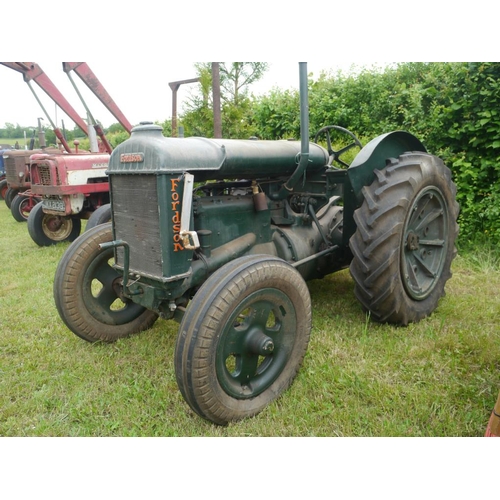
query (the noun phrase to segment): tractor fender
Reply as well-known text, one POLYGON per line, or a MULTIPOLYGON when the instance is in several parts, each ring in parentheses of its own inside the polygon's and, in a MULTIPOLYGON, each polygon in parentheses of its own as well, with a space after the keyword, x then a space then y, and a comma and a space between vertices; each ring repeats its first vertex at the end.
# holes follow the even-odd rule
POLYGON ((405 131, 393 131, 377 137, 370 141, 357 155, 347 171, 348 175, 358 207, 363 203, 363 197, 361 191, 363 187, 372 183, 375 177, 374 169, 383 169, 386 165, 388 159, 393 158, 397 158, 402 154, 406 152, 428 152, 420 140, 413 135, 405 131))

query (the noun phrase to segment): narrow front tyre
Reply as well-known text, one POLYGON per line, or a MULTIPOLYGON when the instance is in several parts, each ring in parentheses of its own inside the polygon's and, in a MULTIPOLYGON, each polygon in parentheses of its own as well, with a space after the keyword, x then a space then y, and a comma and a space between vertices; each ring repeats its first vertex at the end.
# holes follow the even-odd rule
POLYGON ((11 211, 12 215, 16 221, 21 222, 26 222, 31 211, 36 204, 41 200, 32 196, 28 196, 20 193, 13 198, 11 205, 11 211))
POLYGON ((210 276, 193 298, 181 322, 175 352, 175 369, 179 388, 186 401, 195 412, 204 418, 219 425, 223 425, 256 415, 277 398, 290 386, 298 371, 307 349, 311 327, 311 306, 308 288, 298 271, 281 259, 263 255, 243 257, 223 266, 210 276))
POLYGON ((50 246, 61 242, 74 241, 79 235, 81 231, 81 218, 62 215, 47 214, 43 212, 43 203, 38 203, 33 207, 29 213, 27 221, 28 231, 33 241, 40 246, 50 246))
POLYGON ((107 223, 96 227, 84 233, 68 247, 59 263, 55 274, 53 292, 57 310, 61 318, 71 331, 81 338, 90 342, 101 341, 112 342, 147 329, 153 325, 158 315, 124 297, 122 293, 122 273, 113 268, 114 252, 112 248, 102 250, 100 244, 112 241, 111 223, 107 223))

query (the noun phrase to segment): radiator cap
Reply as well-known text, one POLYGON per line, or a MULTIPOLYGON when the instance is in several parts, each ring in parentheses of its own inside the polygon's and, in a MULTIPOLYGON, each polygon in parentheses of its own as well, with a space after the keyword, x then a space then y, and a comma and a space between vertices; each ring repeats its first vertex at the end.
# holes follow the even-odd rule
POLYGON ((158 125, 156 125, 152 122, 148 121, 144 121, 139 123, 139 125, 134 127, 131 132, 132 134, 139 133, 146 133, 150 134, 163 136, 162 131, 162 127, 158 125))

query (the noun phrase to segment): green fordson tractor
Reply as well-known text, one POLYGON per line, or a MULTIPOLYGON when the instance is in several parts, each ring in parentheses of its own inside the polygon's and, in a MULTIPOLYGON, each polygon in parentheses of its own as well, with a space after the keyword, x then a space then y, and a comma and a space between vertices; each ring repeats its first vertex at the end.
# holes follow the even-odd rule
POLYGON ((386 133, 363 146, 351 132, 335 125, 322 128, 309 142, 307 64, 299 63, 301 141, 277 141, 163 137, 160 127, 146 122, 132 129, 131 137, 113 150, 108 167, 112 220, 86 231, 68 247, 57 268, 53 291, 58 312, 69 329, 84 340, 110 342, 150 328, 159 317, 179 321, 174 360, 177 383, 186 403, 201 417, 220 425, 255 415, 290 386, 304 358, 311 333, 312 311, 307 282, 349 267, 362 309, 375 321, 403 325, 420 320, 435 311, 451 273, 449 268, 456 253, 458 205, 450 170, 412 135, 402 131, 386 133), (347 137, 344 147, 334 146, 334 133, 347 137), (347 151, 360 149, 349 166, 345 160, 347 151))

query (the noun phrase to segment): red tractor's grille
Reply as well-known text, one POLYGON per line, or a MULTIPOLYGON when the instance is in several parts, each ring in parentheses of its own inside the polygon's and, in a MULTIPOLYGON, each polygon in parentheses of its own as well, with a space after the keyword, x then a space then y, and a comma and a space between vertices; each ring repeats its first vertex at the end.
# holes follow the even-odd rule
POLYGON ((8 158, 4 158, 4 163, 6 172, 6 176, 9 178, 17 179, 16 165, 15 158, 10 157, 8 158))
POLYGON ((57 169, 56 172, 56 179, 51 180, 50 167, 47 165, 42 164, 32 165, 31 175, 32 179, 32 184, 47 186, 56 185, 60 185, 60 181, 57 169))
POLYGON ((26 158, 23 156, 18 156, 10 155, 6 158, 4 158, 4 162, 6 173, 6 178, 8 183, 12 184, 17 187, 24 185, 26 173, 26 158))

